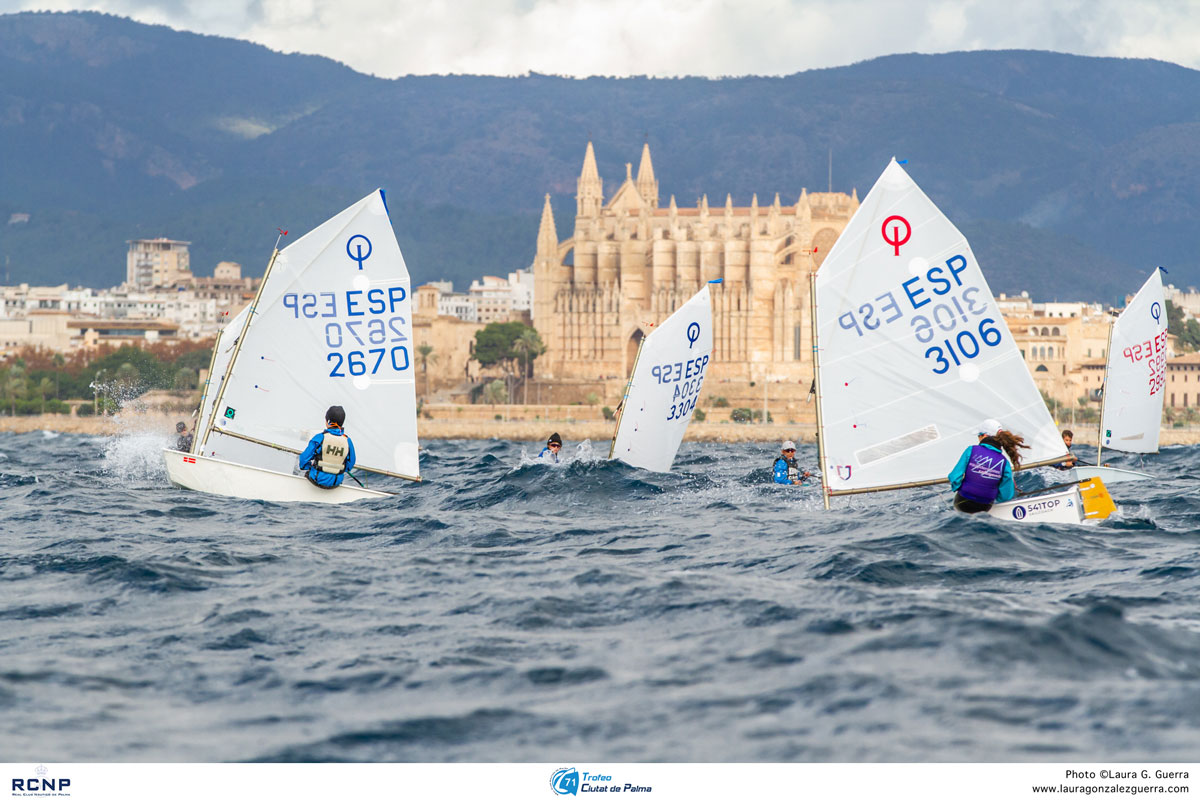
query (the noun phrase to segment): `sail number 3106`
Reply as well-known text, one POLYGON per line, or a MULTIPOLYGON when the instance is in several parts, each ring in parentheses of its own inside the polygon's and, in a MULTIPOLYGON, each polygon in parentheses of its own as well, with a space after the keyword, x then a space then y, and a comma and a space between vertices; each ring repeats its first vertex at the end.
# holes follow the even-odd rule
POLYGON ((981 320, 978 326, 978 336, 970 329, 964 330, 952 337, 945 338, 942 342, 926 349, 924 356, 927 360, 934 359, 933 373, 941 375, 946 373, 950 369, 952 360, 954 366, 961 366, 964 360, 969 360, 978 356, 983 346, 993 347, 999 344, 1003 336, 996 326, 995 320, 989 317, 981 320))

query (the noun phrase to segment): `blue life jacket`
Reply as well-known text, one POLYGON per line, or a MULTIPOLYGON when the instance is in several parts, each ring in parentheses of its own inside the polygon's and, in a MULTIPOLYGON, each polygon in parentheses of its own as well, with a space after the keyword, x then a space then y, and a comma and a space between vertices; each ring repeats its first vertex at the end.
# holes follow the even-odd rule
POLYGON ((547 447, 544 447, 542 451, 539 454, 537 458, 541 460, 547 460, 553 463, 559 463, 559 453, 552 451, 547 447))
POLYGON ((1003 453, 983 445, 975 445, 970 448, 962 483, 958 489, 958 494, 965 498, 981 504, 991 504, 995 502, 1000 491, 1000 485, 1004 475, 1007 460, 1003 453))
POLYGON ((800 472, 797 461, 794 457, 790 460, 782 456, 777 457, 773 465, 773 479, 774 483, 791 485, 793 481, 800 479, 800 472))

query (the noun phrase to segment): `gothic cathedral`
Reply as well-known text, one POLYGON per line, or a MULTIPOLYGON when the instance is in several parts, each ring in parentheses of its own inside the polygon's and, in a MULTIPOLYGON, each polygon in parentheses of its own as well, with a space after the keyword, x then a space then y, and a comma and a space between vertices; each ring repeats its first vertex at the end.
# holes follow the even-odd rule
POLYGON ((801 192, 795 205, 782 206, 777 193, 771 206, 760 207, 756 195, 749 207, 734 207, 728 195, 723 209, 710 210, 706 195, 693 207, 679 208, 673 195, 666 208, 661 208, 648 145, 644 145, 636 179, 627 163, 625 180, 606 204, 592 143, 588 143, 577 187, 577 210, 572 237, 560 243, 547 194, 540 224, 535 259, 533 321, 548 349, 535 363, 539 379, 624 379, 631 368, 641 339, 700 288, 702 282, 720 278, 724 282, 713 285, 714 359, 709 379, 736 381, 806 381, 812 376, 809 279, 858 207, 857 194, 801 192))

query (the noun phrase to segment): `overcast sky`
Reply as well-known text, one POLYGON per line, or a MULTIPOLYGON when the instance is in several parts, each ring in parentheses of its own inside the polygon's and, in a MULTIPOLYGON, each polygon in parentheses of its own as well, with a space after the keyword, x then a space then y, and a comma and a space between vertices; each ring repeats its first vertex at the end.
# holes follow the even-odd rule
POLYGON ((458 73, 513 75, 530 71, 567 75, 779 75, 813 68, 838 66, 890 53, 1016 48, 1051 50, 1085 55, 1156 58, 1200 69, 1200 4, 1194 0, 829 0, 820 3, 810 0, 0 0, 0 11, 41 10, 97 10, 191 31, 247 39, 280 51, 321 54, 377 76, 458 73))

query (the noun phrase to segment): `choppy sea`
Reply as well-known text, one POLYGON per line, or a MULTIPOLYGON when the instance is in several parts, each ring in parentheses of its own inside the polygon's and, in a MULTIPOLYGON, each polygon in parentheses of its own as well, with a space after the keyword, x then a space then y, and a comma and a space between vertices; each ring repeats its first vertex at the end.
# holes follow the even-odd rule
POLYGON ((535 442, 425 441, 421 485, 399 484, 395 500, 328 508, 233 500, 172 488, 160 463, 166 435, 132 433, 112 438, 41 433, 0 435, 0 760, 9 761, 945 761, 1195 760, 1200 729, 1200 449, 1174 446, 1143 460, 1112 453, 1114 466, 1142 466, 1159 480, 1112 487, 1120 512, 1098 527, 1027 525, 959 515, 950 509, 944 488, 839 500, 825 513, 818 490, 769 484, 774 446, 685 443, 672 474, 653 474, 596 459, 591 447, 568 442, 566 466, 530 465, 535 442))

